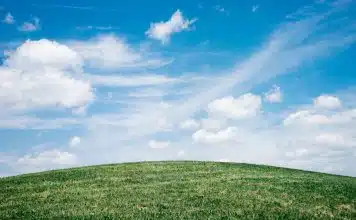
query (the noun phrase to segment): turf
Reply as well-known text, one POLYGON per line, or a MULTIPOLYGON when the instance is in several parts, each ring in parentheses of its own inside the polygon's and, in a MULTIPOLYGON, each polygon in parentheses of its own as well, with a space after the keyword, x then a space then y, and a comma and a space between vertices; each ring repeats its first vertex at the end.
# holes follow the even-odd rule
POLYGON ((96 166, 44 172, 5 178, 0 179, 0 219, 205 219, 346 219, 356 219, 356 178, 265 166, 242 164, 186 161, 184 162, 151 162, 96 166))

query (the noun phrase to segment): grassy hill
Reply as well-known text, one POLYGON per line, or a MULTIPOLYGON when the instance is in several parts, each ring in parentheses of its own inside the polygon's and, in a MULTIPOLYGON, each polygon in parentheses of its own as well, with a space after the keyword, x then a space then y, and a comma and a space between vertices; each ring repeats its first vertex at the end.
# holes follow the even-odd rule
POLYGON ((243 164, 204 162, 145 162, 98 166, 52 171, 5 178, 0 179, 0 219, 155 219, 287 219, 356 219, 356 178, 331 175, 281 168, 243 164))

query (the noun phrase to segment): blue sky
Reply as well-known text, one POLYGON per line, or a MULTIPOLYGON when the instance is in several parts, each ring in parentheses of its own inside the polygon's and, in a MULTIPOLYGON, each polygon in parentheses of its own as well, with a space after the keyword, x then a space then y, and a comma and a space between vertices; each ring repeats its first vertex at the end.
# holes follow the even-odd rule
POLYGON ((61 168, 96 164, 151 160, 205 160, 256 163, 355 176, 356 154, 356 81, 354 66, 356 33, 356 3, 352 0, 320 1, 300 1, 288 2, 280 0, 268 1, 180 1, 175 3, 164 1, 104 1, 19 1, 1 0, 0 5, 0 137, 2 141, 0 148, 0 175, 5 176, 61 168))

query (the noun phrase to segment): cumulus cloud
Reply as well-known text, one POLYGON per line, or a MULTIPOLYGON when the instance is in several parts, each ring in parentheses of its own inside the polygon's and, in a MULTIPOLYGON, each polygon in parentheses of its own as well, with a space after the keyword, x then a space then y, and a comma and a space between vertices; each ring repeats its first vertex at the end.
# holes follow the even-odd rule
POLYGON ((189 28, 195 21, 196 23, 196 19, 191 19, 191 20, 184 18, 182 13, 180 10, 176 10, 168 21, 164 21, 153 23, 150 24, 150 27, 145 33, 148 37, 157 40, 161 41, 164 45, 164 43, 168 43, 172 34, 177 33, 184 31, 189 30, 189 28))
POLYGON ((40 20, 39 18, 35 17, 31 20, 33 21, 28 21, 23 23, 18 29, 19 31, 26 32, 33 32, 38 30, 41 29, 40 20))
POLYGON ((236 137, 237 128, 233 127, 228 127, 227 129, 221 130, 217 132, 213 132, 202 129, 195 132, 192 136, 194 142, 204 144, 219 144, 234 140, 236 137))
POLYGON ((8 57, 5 61, 5 65, 15 68, 23 70, 34 69, 44 66, 56 68, 60 69, 77 68, 81 67, 83 62, 81 56, 73 50, 67 46, 59 43, 55 41, 51 41, 46 39, 40 39, 42 40, 35 41, 27 40, 14 51, 9 53, 8 57))
POLYGON ((318 109, 317 107, 313 106, 312 107, 294 112, 289 114, 283 121, 284 125, 307 125, 305 124, 312 125, 341 125, 349 123, 356 119, 356 109, 339 109, 339 111, 326 111, 322 109, 318 109))
POLYGON ((85 105, 94 98, 91 86, 89 82, 80 78, 81 66, 81 59, 74 51, 67 47, 56 42, 47 40, 31 41, 28 40, 17 48, 15 51, 11 52, 0 68, 0 80, 1 84, 0 89, 0 104, 3 106, 2 111, 7 110, 21 110, 54 107, 59 106, 65 108, 79 107, 85 105))
POLYGON ((266 93, 265 92, 264 98, 267 102, 274 103, 278 103, 282 102, 282 93, 279 86, 274 85, 273 88, 266 93))
POLYGON ((337 97, 328 95, 322 95, 314 99, 314 106, 318 108, 334 109, 337 108, 341 107, 341 102, 337 97))
POLYGON ((237 119, 247 118, 255 116, 260 112, 261 106, 261 97, 250 93, 248 93, 236 98, 229 96, 218 99, 215 100, 208 105, 208 112, 211 114, 217 114, 225 117, 237 119))
POLYGON ((81 138, 77 136, 73 136, 69 141, 69 145, 70 147, 74 147, 80 144, 81 140, 81 138))
POLYGON ((3 23, 10 24, 14 24, 15 22, 15 20, 12 14, 10 12, 6 14, 4 20, 3 18, 3 23))

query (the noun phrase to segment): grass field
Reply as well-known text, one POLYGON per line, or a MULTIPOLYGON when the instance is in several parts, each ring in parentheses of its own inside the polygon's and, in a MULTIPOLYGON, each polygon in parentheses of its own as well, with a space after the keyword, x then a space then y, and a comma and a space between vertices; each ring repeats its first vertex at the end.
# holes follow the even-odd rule
POLYGON ((356 178, 331 175, 280 168, 243 164, 204 162, 146 162, 96 166, 54 171, 4 178, 0 179, 0 219, 205 219, 352 219, 356 219, 356 178))

